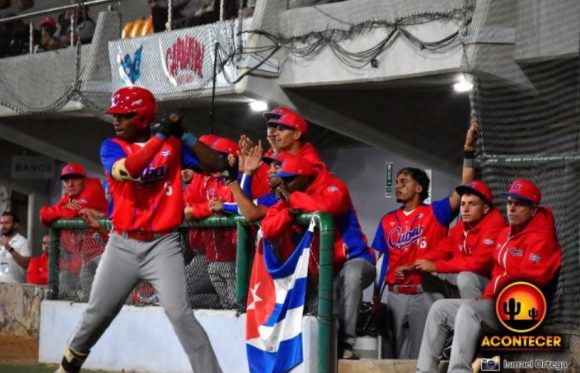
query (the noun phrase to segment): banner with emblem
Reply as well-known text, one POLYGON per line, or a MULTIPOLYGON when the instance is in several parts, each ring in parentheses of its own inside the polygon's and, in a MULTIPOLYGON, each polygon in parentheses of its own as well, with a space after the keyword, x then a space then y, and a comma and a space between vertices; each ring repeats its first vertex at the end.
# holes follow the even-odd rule
MULTIPOLYGON (((141 38, 125 39, 109 42, 109 60, 112 67, 112 84, 113 91, 126 86, 139 86, 147 88, 155 94, 172 94, 192 90, 198 90, 210 88, 212 84, 214 63, 216 56, 214 52, 216 43, 218 43, 217 63, 220 65, 239 48, 239 42, 245 44, 247 40, 247 33, 242 34, 241 40, 237 35, 238 31, 238 20, 221 22, 156 34, 141 38)), ((219 88, 232 86, 230 82, 236 79, 238 75, 238 68, 230 60, 218 74, 215 86, 219 88)), ((249 29, 251 20, 247 19, 242 22, 243 29, 249 29)))
POLYGON ((248 364, 252 373, 271 373, 286 372, 303 362, 302 321, 306 290, 308 265, 315 223, 311 222, 309 228, 291 257, 284 263, 280 263, 276 257, 268 241, 260 238, 254 261, 250 282, 246 320, 246 340, 248 364))

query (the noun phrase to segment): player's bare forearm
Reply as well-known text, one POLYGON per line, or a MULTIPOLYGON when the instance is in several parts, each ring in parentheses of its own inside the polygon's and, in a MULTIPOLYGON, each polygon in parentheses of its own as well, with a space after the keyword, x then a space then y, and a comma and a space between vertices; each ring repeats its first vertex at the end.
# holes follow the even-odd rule
MULTIPOLYGON (((461 184, 464 185, 474 180, 476 171, 474 166, 475 160, 475 148, 478 132, 478 123, 473 119, 467 132, 464 147, 465 158, 462 170, 462 180, 461 184)), ((458 211, 460 202, 460 195, 454 190, 450 197, 450 205, 453 212, 458 211)))
POLYGON ((30 258, 30 257, 21 255, 15 250, 11 252, 12 257, 17 264, 23 268, 26 269, 28 265, 30 258))
POLYGON ((232 192, 234 199, 238 205, 239 210, 244 217, 250 221, 257 221, 263 219, 266 213, 266 207, 256 205, 253 201, 249 199, 243 191, 240 186, 237 182, 232 182, 229 186, 232 192))
POLYGON ((198 141, 192 146, 192 150, 197 157, 201 165, 205 171, 212 172, 216 172, 223 171, 226 166, 226 161, 218 155, 219 154, 200 141, 198 141))

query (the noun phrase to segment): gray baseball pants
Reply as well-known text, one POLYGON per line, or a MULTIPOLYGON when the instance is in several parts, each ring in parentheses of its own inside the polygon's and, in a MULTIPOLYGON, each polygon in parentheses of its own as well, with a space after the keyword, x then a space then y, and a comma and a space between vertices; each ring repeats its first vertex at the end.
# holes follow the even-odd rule
POLYGON ((473 272, 464 271, 459 273, 438 273, 426 274, 423 276, 422 285, 424 290, 428 292, 437 292, 441 294, 446 298, 476 299, 481 297, 486 286, 489 281, 488 278, 473 272))
POLYGON ((112 234, 98 267, 86 311, 70 342, 70 346, 73 350, 87 354, 104 332, 121 309, 133 287, 141 280, 147 280, 152 284, 182 346, 195 373, 222 372, 205 331, 197 321, 187 301, 183 258, 178 233, 172 233, 148 242, 143 242, 127 238, 117 234, 112 234))
POLYGON ((445 341, 450 330, 454 331, 448 372, 455 372, 472 373, 471 365, 478 348, 477 344, 481 335, 501 330, 495 311, 495 300, 444 299, 434 303, 428 315, 417 365, 417 372, 424 373, 430 372, 437 373, 445 341))
POLYGON ((385 291, 382 298, 386 297, 387 313, 389 329, 391 333, 387 342, 392 345, 392 352, 388 351, 385 353, 387 358, 412 359, 416 359, 419 353, 426 318, 430 308, 433 303, 433 297, 430 293, 404 294, 385 291), (390 356, 393 351, 395 356, 390 356))
POLYGON ((376 268, 368 260, 361 258, 355 258, 346 261, 341 268, 334 281, 334 306, 335 314, 338 314, 339 324, 340 342, 345 342, 354 345, 356 338, 356 325, 360 311, 360 307, 362 300, 363 290, 374 282, 376 274, 376 268))
POLYGON ((236 305, 236 265, 235 261, 225 261, 223 262, 209 262, 207 269, 211 282, 219 297, 221 307, 225 309, 233 309, 236 305))

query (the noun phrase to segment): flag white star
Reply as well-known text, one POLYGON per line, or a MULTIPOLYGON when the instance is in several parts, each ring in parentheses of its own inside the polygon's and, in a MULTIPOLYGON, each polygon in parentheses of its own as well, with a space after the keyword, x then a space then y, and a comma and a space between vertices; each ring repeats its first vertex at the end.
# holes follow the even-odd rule
POLYGON ((255 284, 254 288, 251 288, 250 291, 252 295, 252 301, 249 306, 248 304, 247 310, 255 309, 256 307, 256 303, 261 301, 264 300, 257 295, 258 289, 261 283, 262 282, 259 282, 255 284))

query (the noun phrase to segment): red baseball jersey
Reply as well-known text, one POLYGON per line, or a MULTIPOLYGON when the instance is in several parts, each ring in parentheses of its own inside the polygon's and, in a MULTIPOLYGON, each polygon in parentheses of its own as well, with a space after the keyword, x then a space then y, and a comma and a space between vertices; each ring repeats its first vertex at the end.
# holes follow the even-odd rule
MULTIPOLYGON (((184 197, 186 205, 192 207, 193 211, 193 218, 197 220, 207 218, 213 214, 209 206, 209 200, 218 199, 226 202, 230 202, 234 200, 231 190, 225 183, 224 178, 196 173, 191 183, 186 189, 184 197)), ((189 229, 189 239, 190 247, 205 252, 209 262, 224 261, 235 261, 237 245, 236 246, 237 238, 236 228, 206 228, 202 229, 189 229)))
POLYGON ((113 178, 111 174, 113 164, 118 160, 124 158, 140 150, 145 145, 141 143, 131 143, 118 138, 106 139, 101 146, 101 159, 109 185, 110 192, 112 197, 112 212, 111 217, 113 226, 120 230, 140 230, 158 232, 172 229, 182 224, 184 203, 181 176, 181 169, 182 163, 189 168, 198 167, 198 160, 189 149, 181 146, 180 140, 170 136, 155 155, 153 159, 140 175, 137 181, 120 181, 113 178))
POLYGON ((448 226, 455 217, 451 209, 449 198, 437 201, 429 205, 422 204, 411 212, 407 214, 400 208, 385 215, 379 223, 372 247, 384 255, 380 276, 389 284, 399 284, 410 285, 421 284, 421 274, 411 274, 401 281, 395 279, 395 270, 401 266, 408 266, 414 264, 416 260, 424 257, 426 253, 435 248, 436 244, 447 235, 448 226))

